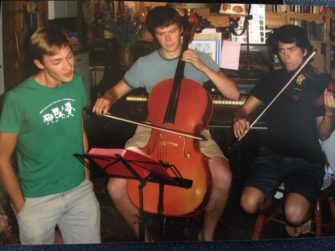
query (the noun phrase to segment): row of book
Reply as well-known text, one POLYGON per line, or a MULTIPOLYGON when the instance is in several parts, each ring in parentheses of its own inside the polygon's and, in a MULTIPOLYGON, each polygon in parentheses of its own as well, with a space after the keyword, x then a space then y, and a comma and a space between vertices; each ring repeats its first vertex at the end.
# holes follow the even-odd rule
POLYGON ((330 38, 331 41, 335 41, 335 19, 330 19, 330 30, 329 34, 330 38))
POLYGON ((323 41, 325 40, 325 23, 317 23, 314 21, 308 21, 300 19, 296 19, 292 18, 290 20, 290 24, 296 25, 301 27, 306 31, 308 36, 310 40, 323 41))
MULTIPOLYGON (((327 7, 323 6, 302 5, 301 5, 266 5, 266 10, 267 12, 280 13, 287 13, 291 12, 296 13, 317 14, 326 14, 326 11, 327 7)), ((332 8, 328 8, 330 12, 333 11, 332 8)))

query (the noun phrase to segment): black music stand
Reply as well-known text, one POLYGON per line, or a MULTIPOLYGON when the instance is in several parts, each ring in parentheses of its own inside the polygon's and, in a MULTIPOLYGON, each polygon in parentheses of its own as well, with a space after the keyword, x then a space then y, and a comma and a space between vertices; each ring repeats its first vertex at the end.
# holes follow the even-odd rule
POLYGON ((159 193, 158 212, 162 213, 164 207, 163 204, 163 186, 168 185, 175 186, 187 189, 191 187, 193 182, 191 180, 182 178, 175 166, 161 162, 156 161, 147 156, 132 150, 92 148, 87 154, 73 154, 78 159, 89 169, 91 163, 92 163, 104 170, 109 177, 113 177, 138 180, 140 183, 138 187, 139 197, 139 241, 145 241, 145 223, 143 215, 144 214, 143 195, 143 189, 147 182, 151 182, 158 183, 160 188, 159 193), (169 168, 176 177, 173 177, 167 172, 167 168, 169 168), (86 158, 89 162, 85 161, 86 158))

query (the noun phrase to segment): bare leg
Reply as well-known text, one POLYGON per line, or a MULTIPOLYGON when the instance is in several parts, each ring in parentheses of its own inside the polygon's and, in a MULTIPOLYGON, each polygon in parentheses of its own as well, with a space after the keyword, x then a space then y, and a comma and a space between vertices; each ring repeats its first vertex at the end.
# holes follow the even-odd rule
MULTIPOLYGON (((287 233, 293 236, 298 236, 302 233, 307 233, 310 228, 310 222, 306 221, 310 218, 310 204, 306 198, 298 194, 294 193, 290 193, 285 196, 284 204, 283 208, 286 220, 290 224, 286 226, 287 233)), ((270 204, 265 198, 262 192, 256 188, 250 187, 246 187, 243 191, 241 198, 241 206, 246 212, 251 214, 255 213, 259 210, 266 209, 270 204)))
POLYGON ((210 197, 207 205, 204 212, 204 218, 203 223, 202 230, 198 237, 201 241, 209 241, 213 240, 216 227, 219 220, 223 212, 227 202, 229 195, 232 178, 232 176, 228 162, 224 158, 220 157, 214 157, 209 160, 209 164, 210 170, 212 177, 212 188, 210 197))
POLYGON ((311 227, 311 221, 309 220, 311 215, 311 206, 308 200, 303 196, 299 194, 295 193, 289 193, 285 198, 284 203, 284 207, 283 207, 286 220, 289 225, 286 226, 286 230, 290 236, 296 237, 301 234, 305 234, 309 232, 311 227))
POLYGON ((57 226, 55 232, 55 236, 54 243, 57 244, 64 244, 62 237, 62 236, 59 229, 58 228, 57 226))
POLYGON ((241 206, 245 212, 250 213, 248 214, 253 214, 260 210, 266 209, 269 205, 269 204, 264 195, 259 189, 252 187, 245 187, 243 190, 240 202, 241 206))
MULTIPOLYGON (((133 204, 130 200, 128 196, 127 189, 127 180, 125 179, 111 178, 108 183, 107 188, 116 208, 123 218, 131 228, 138 238, 139 234, 139 226, 138 219, 139 211, 133 204)), ((146 242, 150 241, 150 239, 147 231, 145 231, 145 240, 146 242)))

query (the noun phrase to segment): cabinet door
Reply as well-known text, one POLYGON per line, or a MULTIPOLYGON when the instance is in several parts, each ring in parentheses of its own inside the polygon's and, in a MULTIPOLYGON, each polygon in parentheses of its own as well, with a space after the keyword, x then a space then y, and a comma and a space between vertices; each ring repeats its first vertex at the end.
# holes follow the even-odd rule
POLYGON ((78 1, 73 1, 69 0, 71 1, 67 1, 66 6, 67 17, 77 17, 77 10, 78 6, 77 8, 78 1))
POLYGON ((70 1, 63 0, 59 1, 48 1, 48 19, 50 20, 58 18, 62 18, 75 17, 77 16, 77 1, 70 1))

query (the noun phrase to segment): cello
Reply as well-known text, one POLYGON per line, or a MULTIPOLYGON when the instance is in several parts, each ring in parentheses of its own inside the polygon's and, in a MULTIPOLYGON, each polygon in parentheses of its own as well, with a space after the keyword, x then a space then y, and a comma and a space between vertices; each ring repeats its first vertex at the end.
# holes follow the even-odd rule
MULTIPOLYGON (((160 130, 152 129, 148 143, 141 150, 156 160, 165 163, 174 165, 182 177, 192 180, 192 187, 187 189, 174 186, 157 184, 157 183, 148 182, 143 189, 143 211, 151 213, 158 213, 167 216, 186 216, 195 214, 201 210, 207 204, 211 190, 211 176, 208 164, 208 159, 199 151, 199 141, 182 135, 160 130)), ((208 127, 208 122, 212 113, 212 102, 211 98, 203 86, 197 82, 184 77, 185 62, 181 60, 183 52, 188 49, 188 45, 191 41, 199 21, 195 15, 190 15, 187 20, 187 25, 184 29, 182 46, 174 78, 161 81, 155 85, 148 98, 148 113, 147 120, 150 124, 173 131, 181 131, 191 135, 200 135, 201 131, 208 127)), ((139 182, 135 180, 127 180, 127 186, 128 194, 131 202, 139 209, 140 200, 138 192, 139 186, 139 182)), ((174 175, 173 171, 169 169, 167 171, 174 175)))

